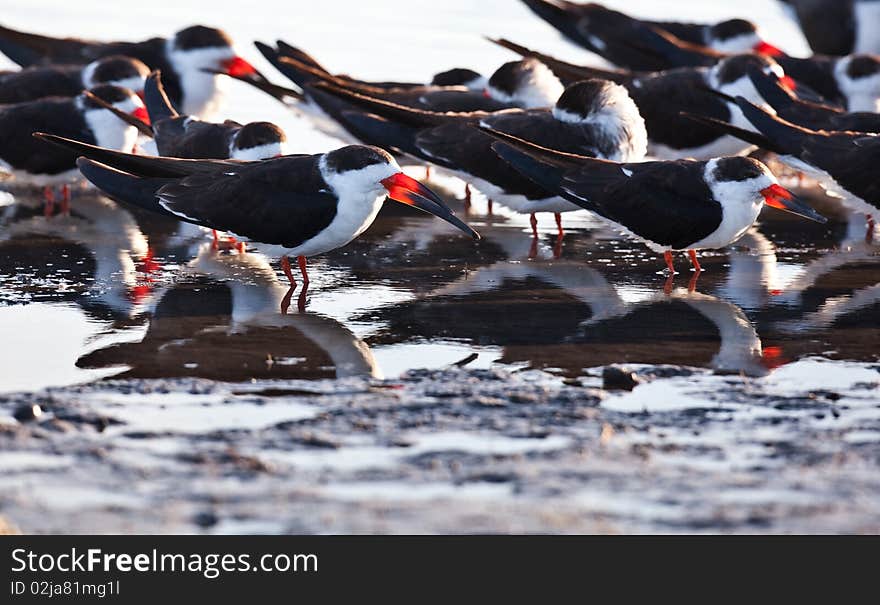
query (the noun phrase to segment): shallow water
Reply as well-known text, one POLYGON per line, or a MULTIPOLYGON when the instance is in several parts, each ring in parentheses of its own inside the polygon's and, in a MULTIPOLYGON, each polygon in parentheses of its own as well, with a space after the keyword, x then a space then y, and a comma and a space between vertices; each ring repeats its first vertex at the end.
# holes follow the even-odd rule
MULTIPOLYGON (((311 285, 298 312, 300 291, 293 292, 289 314, 278 312, 289 288, 275 261, 255 251, 214 250, 207 235, 160 217, 133 212, 85 190, 76 192, 71 215, 46 217, 35 192, 0 193, 0 511, 27 531, 164 532, 761 531, 878 531, 877 445, 880 441, 877 344, 880 327, 880 244, 865 242, 864 218, 842 214, 837 204, 813 187, 800 192, 833 220, 822 226, 766 209, 759 224, 733 247, 701 255, 704 270, 694 284, 684 254, 675 260, 681 273, 667 284, 661 258, 581 212, 564 215, 566 235, 560 243, 550 215, 541 217, 539 243, 532 243, 527 220, 476 196, 467 219, 484 237, 477 244, 442 222, 390 204, 357 242, 310 262, 311 285), (599 391, 601 366, 626 363, 645 381, 631 392, 599 391), (37 422, 17 423, 12 413, 36 402, 45 410, 37 422), (197 521, 207 510, 218 519, 209 529, 197 521)), ((175 2, 175 11, 157 11, 154 4, 109 11, 103 2, 0 3, 5 25, 49 33, 104 38, 140 38, 200 21, 229 28, 245 55, 274 79, 284 82, 246 42, 282 38, 303 46, 332 68, 375 79, 420 79, 457 64, 489 71, 512 56, 480 39, 481 34, 502 35, 575 61, 591 61, 515 1, 270 3, 243 14, 239 3, 175 2)), ((796 53, 806 46, 776 3, 754 0, 738 2, 607 2, 649 16, 709 19, 745 15, 760 22, 770 40, 796 53)), ((230 85, 227 117, 243 121, 267 118, 284 126, 297 152, 319 152, 338 144, 271 99, 241 86, 230 85)), ((463 183, 438 177, 430 183, 463 216, 463 183)))
MULTIPOLYGON (((484 236, 477 244, 437 220, 389 207, 360 239, 311 263, 312 282, 304 297, 305 311, 296 311, 301 292, 294 292, 289 314, 281 315, 278 307, 289 289, 274 260, 253 251, 214 250, 209 236, 165 220, 130 212, 88 191, 77 195, 71 216, 43 216, 38 198, 20 195, 3 210, 0 244, 0 325, 13 344, 0 353, 0 365, 11 370, 1 387, 6 391, 63 385, 101 377, 134 378, 199 377, 230 381, 272 378, 327 378, 360 375, 395 377, 408 370, 449 366, 534 368, 576 377, 588 368, 616 363, 689 365, 755 376, 805 356, 876 362, 880 295, 880 254, 876 245, 866 243, 861 218, 819 226, 766 210, 760 225, 729 250, 703 253, 703 271, 695 283, 684 256, 676 260, 682 272, 667 286, 659 257, 580 212, 565 216, 566 236, 560 241, 546 218, 539 242, 532 242, 525 220, 495 207, 489 216, 484 199, 475 199, 469 219, 484 236)), ((815 202, 834 214, 833 200, 818 198, 815 202)), ((450 205, 464 213, 461 201, 448 191, 450 205)))

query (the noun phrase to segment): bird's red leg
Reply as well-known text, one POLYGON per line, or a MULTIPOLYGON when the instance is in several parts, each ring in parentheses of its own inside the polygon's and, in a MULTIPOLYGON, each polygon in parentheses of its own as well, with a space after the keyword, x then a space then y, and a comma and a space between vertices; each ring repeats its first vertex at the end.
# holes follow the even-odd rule
POLYGON ((54 211, 54 207, 55 197, 54 192, 51 186, 47 186, 43 188, 44 203, 44 216, 51 217, 54 211))
POLYGON ((62 214, 66 215, 70 215, 70 209, 71 193, 70 188, 68 184, 64 184, 61 190, 62 194, 62 198, 60 207, 62 214))
POLYGON ((431 176, 431 167, 429 166, 425 166, 425 180, 430 180, 431 176))
POLYGON ((310 281, 307 272, 307 260, 305 256, 298 256, 297 259, 298 263, 303 279, 303 285, 307 287, 310 281))
POLYGON ((673 256, 671 251, 664 251, 664 258, 669 271, 671 275, 675 275, 675 271, 673 261, 673 256))
POLYGON ((472 194, 470 184, 466 182, 465 189, 465 199, 464 197, 465 212, 468 213, 471 207, 471 200, 472 194))
POLYGON ((487 198, 487 214, 491 216, 493 213, 493 201, 491 198, 487 198))
POLYGON ((558 237, 562 238, 564 235, 564 231, 562 225, 562 217, 561 213, 554 213, 554 215, 558 231, 558 237))
POLYGON ((871 243, 874 240, 875 222, 872 215, 867 215, 867 229, 865 239, 867 243, 871 243))
POLYGON ((700 273, 702 270, 697 258, 695 250, 688 250, 688 254, 691 262, 696 273, 700 273))
POLYGON ((533 238, 537 240, 538 238, 537 223, 537 219, 535 213, 530 213, 530 222, 532 230, 533 238))
POLYGON ((285 275, 288 279, 290 283, 291 287, 296 288, 297 284, 291 270, 290 262, 288 256, 282 256, 280 260, 281 267, 285 275))
POLYGON ((219 248, 219 238, 218 233, 216 229, 212 229, 212 238, 213 236, 212 245, 212 249, 214 250, 218 250, 219 248))

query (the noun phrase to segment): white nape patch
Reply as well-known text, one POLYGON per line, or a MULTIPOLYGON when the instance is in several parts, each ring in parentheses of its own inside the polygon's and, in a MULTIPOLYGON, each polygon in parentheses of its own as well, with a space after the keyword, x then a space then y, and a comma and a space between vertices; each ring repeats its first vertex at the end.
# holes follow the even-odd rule
MULTIPOLYGON (((129 152, 133 149, 138 137, 138 132, 136 128, 125 123, 118 117, 106 109, 89 109, 82 112, 87 125, 93 134, 97 146, 119 151, 129 152)), ((143 105, 137 97, 131 97, 123 101, 115 103, 114 107, 126 113, 130 113, 143 105)), ((83 108, 82 100, 78 97, 77 101, 78 107, 83 108)))
POLYGON ((230 145, 229 157, 232 159, 246 161, 254 161, 272 158, 282 155, 286 155, 288 152, 286 143, 281 142, 275 143, 271 143, 245 149, 236 149, 234 141, 230 145))
POLYGON ((835 64, 835 78, 840 89, 848 100, 848 111, 853 112, 863 111, 870 112, 880 112, 880 72, 872 75, 854 79, 847 74, 847 69, 853 57, 852 55, 841 59, 835 64))
POLYGON ((513 104, 526 109, 550 107, 554 105, 566 88, 545 64, 534 61, 529 64, 528 77, 519 83, 518 88, 511 96, 491 86, 487 86, 486 90, 493 99, 500 102, 513 104))
POLYGON ((722 248, 736 241, 743 236, 754 223, 763 208, 764 202, 761 190, 778 183, 773 174, 765 166, 763 176, 741 181, 716 181, 714 174, 718 159, 708 161, 704 173, 704 178, 713 194, 713 198, 722 205, 722 221, 718 228, 706 237, 688 247, 688 249, 713 249, 722 248))
POLYGON ((348 244, 371 225, 382 206, 387 194, 385 187, 381 184, 382 180, 400 172, 400 167, 393 160, 389 163, 373 164, 357 170, 351 170, 340 173, 333 172, 326 168, 326 154, 319 162, 319 168, 322 176, 337 197, 337 213, 332 221, 323 231, 289 251, 289 255, 309 257, 327 252, 348 244))
MULTIPOLYGON (((741 96, 750 102, 774 114, 775 116, 775 111, 761 96, 757 90, 749 77, 745 75, 733 82, 727 83, 723 85, 719 82, 717 75, 717 68, 713 67, 707 74, 707 85, 712 88, 732 97, 741 96)), ((740 127, 745 128, 753 132, 757 132, 754 128, 743 116, 742 123, 746 125, 734 124, 740 127)), ((769 69, 778 76, 785 76, 780 67, 777 72, 778 65, 774 65, 769 69)), ((739 109, 736 104, 726 103, 732 110, 739 109)))
POLYGON ((202 69, 222 69, 222 62, 237 56, 232 47, 218 47, 189 50, 177 50, 173 48, 173 39, 168 39, 167 44, 167 52, 174 69, 180 77, 183 96, 182 113, 200 117, 209 117, 218 111, 223 101, 229 78, 204 72, 202 69))
POLYGON ((613 84, 606 89, 602 97, 595 102, 599 108, 586 117, 554 107, 552 113, 557 120, 568 123, 581 124, 589 124, 602 131, 605 137, 614 142, 611 149, 600 149, 599 158, 622 162, 638 161, 643 159, 648 150, 648 136, 645 124, 636 104, 629 95, 625 87, 617 84, 613 84))
POLYGON ((872 1, 854 2, 855 13, 856 35, 854 52, 859 53, 880 54, 880 31, 878 31, 877 24, 880 23, 880 2, 872 1))
POLYGON ((142 91, 145 83, 145 77, 139 77, 135 76, 107 82, 97 82, 94 78, 94 73, 97 67, 96 61, 89 64, 83 69, 82 76, 82 83, 84 88, 90 89, 103 84, 108 84, 130 89, 134 91, 142 91))
POLYGON ((757 45, 762 42, 760 36, 755 32, 749 32, 724 40, 712 39, 708 45, 715 50, 727 54, 734 54, 749 53, 753 51, 757 45))

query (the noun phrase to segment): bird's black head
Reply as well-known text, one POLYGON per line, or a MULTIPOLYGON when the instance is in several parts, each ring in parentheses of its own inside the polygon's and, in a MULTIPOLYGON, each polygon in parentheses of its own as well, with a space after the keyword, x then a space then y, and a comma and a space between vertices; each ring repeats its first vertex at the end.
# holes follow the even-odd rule
POLYGON ((852 55, 846 63, 845 70, 850 79, 855 80, 873 76, 880 73, 880 60, 876 55, 861 54, 857 55, 852 55))
POLYGON ((758 70, 768 73, 772 72, 781 77, 785 73, 776 61, 767 56, 755 54, 738 54, 723 58, 712 69, 712 73, 715 80, 714 85, 719 87, 732 84, 744 78, 748 79, 748 71, 753 70, 758 70))
POLYGON ((485 88, 486 82, 485 77, 475 71, 465 68, 454 68, 449 70, 436 74, 431 81, 431 85, 442 86, 465 86, 472 90, 481 90, 485 88))
POLYGON ((283 130, 276 125, 269 122, 252 122, 243 126, 234 136, 232 154, 233 159, 246 160, 259 160, 284 155, 287 138, 283 130))
POLYGON ((855 54, 839 59, 835 66, 835 73, 837 84, 847 100, 847 107, 849 111, 864 111, 877 112, 880 108, 880 57, 866 54, 855 54))
POLYGON ((324 170, 330 173, 341 174, 352 171, 358 171, 373 165, 397 165, 393 158, 389 153, 378 147, 359 145, 350 145, 328 152, 323 156, 322 165, 324 170))
POLYGON ((745 157, 735 156, 733 157, 722 157, 715 160, 712 172, 712 177, 715 182, 738 182, 761 178, 766 176, 768 172, 765 166, 756 159, 745 157))
POLYGON ((110 84, 138 91, 143 91, 144 82, 151 70, 140 60, 125 56, 113 55, 98 59, 85 67, 83 73, 83 81, 86 88, 92 88, 104 84, 110 84))
POLYGON ((490 96, 496 100, 514 104, 527 108, 548 107, 553 105, 562 93, 564 89, 563 85, 547 66, 532 57, 523 60, 508 62, 503 65, 493 73, 488 82, 487 91, 490 96))
MULTIPOLYGON (((105 102, 115 106, 125 103, 130 102, 137 98, 134 92, 130 89, 108 84, 91 87, 90 92, 105 102)), ((103 107, 94 100, 87 96, 82 95, 78 98, 82 99, 83 106, 86 110, 97 109, 103 109, 103 107)))
POLYGON ((196 25, 183 29, 176 33, 173 39, 173 45, 175 50, 186 51, 211 48, 231 48, 233 45, 233 41, 227 33, 219 29, 200 25, 196 25))
POLYGON ((589 79, 568 86, 555 104, 554 114, 558 116, 563 112, 572 118, 568 121, 580 121, 588 118, 612 103, 621 95, 629 96, 626 89, 610 81, 598 79, 589 79))
POLYGON ((747 20, 741 19, 732 19, 720 22, 709 27, 709 33, 710 41, 715 41, 724 42, 738 37, 754 35, 758 32, 755 24, 747 20))

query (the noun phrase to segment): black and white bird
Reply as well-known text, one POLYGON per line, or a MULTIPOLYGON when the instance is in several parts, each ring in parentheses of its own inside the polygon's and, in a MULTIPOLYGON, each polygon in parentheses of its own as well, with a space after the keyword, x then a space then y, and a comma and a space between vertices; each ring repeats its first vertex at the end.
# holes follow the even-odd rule
MULTIPOLYGON (((850 111, 877 111, 880 94, 880 57, 869 54, 853 54, 841 57, 818 55, 806 58, 795 57, 785 54, 776 54, 773 58, 797 86, 796 92, 801 99, 836 104, 850 111)), ((650 48, 650 52, 662 69, 672 69, 680 67, 707 67, 715 65, 730 54, 685 44, 664 32, 648 30, 637 40, 641 48, 650 48)), ((631 44, 632 40, 626 39, 624 43, 631 44)))
POLYGON ((254 122, 243 125, 230 120, 219 123, 213 123, 177 113, 166 95, 159 72, 154 72, 146 79, 144 97, 154 138, 139 147, 147 155, 159 155, 167 157, 202 159, 230 159, 251 161, 276 157, 287 154, 287 139, 283 129, 269 122, 254 122))
POLYGON ((86 65, 53 65, 28 67, 17 71, 0 71, 0 104, 14 104, 49 97, 73 97, 81 93, 83 89, 90 89, 103 84, 108 84, 130 89, 141 95, 145 80, 150 70, 138 59, 116 55, 101 58, 86 65))
MULTIPOLYGON (((321 96, 313 95, 314 85, 321 82, 405 106, 439 112, 494 111, 511 107, 532 108, 552 106, 563 92, 564 86, 546 65, 531 58, 507 63, 498 68, 479 91, 456 85, 409 86, 404 88, 380 87, 358 83, 350 79, 341 79, 290 57, 278 58, 279 69, 303 90, 301 97, 294 105, 311 119, 316 128, 328 135, 346 142, 363 142, 356 134, 349 131, 330 115, 332 108, 322 106, 321 96)), ((266 86, 247 79, 242 80, 282 100, 291 96, 278 91, 275 85, 266 86)))
POLYGON ((353 86, 362 86, 377 89, 393 89, 420 88, 424 86, 461 86, 478 93, 484 90, 488 81, 486 77, 476 71, 466 68, 454 68, 435 74, 429 82, 364 81, 345 74, 335 74, 329 71, 310 54, 281 40, 276 40, 276 48, 258 41, 254 43, 257 48, 272 65, 294 82, 299 84, 298 79, 300 75, 296 69, 290 69, 290 65, 300 64, 308 66, 324 75, 344 81, 353 86), (291 60, 296 63, 289 63, 287 59, 291 60))
POLYGON ((750 70, 749 76, 761 96, 775 111, 777 116, 795 124, 814 130, 851 131, 880 133, 880 114, 868 111, 856 112, 847 112, 837 107, 800 100, 775 74, 750 70))
POLYGON ((170 38, 158 37, 139 42, 104 42, 65 38, 56 38, 17 31, 0 25, 0 50, 16 63, 23 66, 52 63, 69 64, 85 64, 108 55, 123 55, 139 59, 151 69, 162 70, 169 96, 175 108, 187 114, 202 116, 214 112, 222 100, 225 81, 214 72, 219 71, 229 74, 264 79, 252 65, 236 53, 231 38, 223 30, 197 25, 180 30, 170 38))
POLYGON ((880 213, 880 184, 877 180, 875 167, 880 159, 880 134, 859 132, 812 130, 793 124, 749 103, 745 99, 737 98, 745 116, 761 134, 739 130, 728 125, 716 123, 719 127, 777 154, 783 162, 816 178, 827 190, 842 196, 842 204, 851 210, 866 214, 868 226, 867 239, 873 239, 874 216, 880 213))
POLYGON ((854 53, 880 53, 880 33, 877 29, 877 24, 880 20, 880 2, 876 0, 781 0, 792 10, 813 52, 817 54, 842 56, 854 53))
POLYGON ((781 186, 767 167, 756 159, 745 157, 725 157, 702 161, 687 160, 634 163, 620 163, 563 153, 539 147, 515 137, 493 131, 491 135, 500 138, 491 148, 514 168, 546 189, 598 215, 626 233, 639 239, 655 252, 663 254, 670 273, 674 273, 672 252, 687 250, 696 272, 700 271, 696 250, 722 248, 738 240, 755 222, 765 204, 820 222, 827 220, 781 186))
POLYGON ((751 128, 732 99, 736 95, 741 95, 758 104, 765 103, 749 78, 749 70, 772 73, 785 79, 784 71, 772 58, 756 55, 730 55, 711 67, 682 68, 646 74, 622 71, 612 71, 574 65, 534 51, 504 39, 492 41, 523 56, 532 56, 546 63, 564 84, 568 84, 591 77, 611 80, 624 85, 644 119, 648 135, 648 155, 658 159, 691 158, 705 160, 717 157, 747 153, 753 147, 734 137, 725 135, 714 128, 702 126, 681 116, 681 112, 714 117, 746 129, 751 128), (713 94, 713 90, 723 94, 713 94))
POLYGON ((292 287, 296 286, 288 256, 297 256, 305 287, 309 284, 305 259, 346 245, 371 225, 386 197, 437 216, 477 239, 479 235, 459 219, 430 189, 403 173, 393 158, 382 149, 365 146, 348 146, 318 155, 294 155, 254 162, 238 162, 226 160, 197 160, 146 157, 116 152, 49 135, 37 135, 83 156, 76 162, 83 175, 97 187, 115 200, 208 228, 230 232, 240 240, 252 242, 263 252, 281 257, 281 265, 292 287))
POLYGON ((46 188, 47 211, 51 211, 51 203, 55 200, 51 186, 64 186, 64 206, 69 202, 69 184, 78 181, 80 177, 75 164, 76 157, 68 151, 47 145, 33 138, 33 132, 45 132, 65 137, 75 137, 96 145, 116 150, 132 150, 138 135, 137 128, 122 119, 127 115, 140 119, 146 119, 146 111, 140 98, 131 90, 109 85, 102 85, 73 98, 55 97, 0 107, 0 171, 10 172, 18 183, 46 188))
POLYGON ((393 149, 450 170, 493 200, 521 214, 530 214, 533 233, 537 238, 537 225, 534 213, 555 212, 560 237, 562 233, 560 213, 581 209, 524 177, 492 152, 493 138, 479 129, 481 124, 551 148, 574 153, 621 161, 638 161, 644 157, 647 146, 647 133, 638 109, 624 87, 605 80, 591 79, 568 86, 552 109, 510 110, 453 114, 422 111, 355 94, 348 90, 323 87, 319 90, 340 97, 342 104, 336 104, 333 115, 370 143, 393 149))
POLYGON ((599 55, 618 66, 640 71, 656 71, 668 68, 649 53, 639 47, 638 42, 647 30, 661 30, 690 45, 703 46, 723 53, 749 53, 754 52, 772 55, 782 53, 779 49, 763 40, 755 24, 743 19, 731 19, 712 24, 703 24, 645 20, 635 18, 597 3, 576 3, 565 0, 522 0, 532 11, 550 24, 571 41, 599 55))

